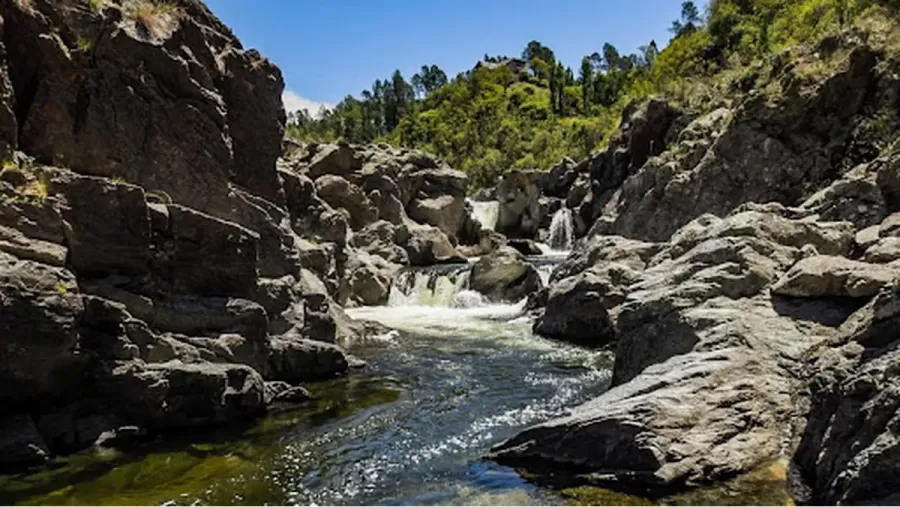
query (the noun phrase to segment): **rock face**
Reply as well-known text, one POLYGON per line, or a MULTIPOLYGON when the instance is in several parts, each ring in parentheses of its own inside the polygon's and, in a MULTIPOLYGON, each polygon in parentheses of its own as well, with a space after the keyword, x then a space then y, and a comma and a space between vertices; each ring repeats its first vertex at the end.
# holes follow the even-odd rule
POLYGON ((341 304, 385 304, 394 273, 402 265, 462 260, 456 245, 477 245, 484 236, 465 204, 466 176, 433 157, 417 151, 343 145, 303 145, 284 140, 281 71, 256 52, 245 48, 199 0, 180 0, 139 16, 140 1, 126 0, 93 8, 70 2, 3 2, 0 6, 0 278, 0 403, 4 405, 1 469, 15 471, 85 447, 125 426, 148 436, 194 426, 219 425, 260 415, 270 403, 306 399, 300 383, 347 374, 351 361, 340 347, 375 328, 349 320, 341 304))
POLYGON ((900 445, 897 434, 899 397, 897 368, 900 360, 897 329, 900 324, 900 287, 894 286, 883 291, 844 323, 838 337, 810 353, 805 371, 808 389, 804 394, 810 404, 804 425, 799 425, 797 450, 793 457, 793 464, 798 472, 794 480, 795 491, 800 500, 813 504, 888 504, 898 501, 898 491, 893 478, 900 470, 900 463, 897 459, 900 445))
MULTIPOLYGON (((612 390, 573 410, 569 416, 543 423, 496 447, 492 455, 501 462, 571 473, 591 482, 662 492, 731 477, 777 457, 787 437, 794 408, 792 393, 797 384, 790 372, 797 368, 804 350, 833 336, 834 329, 822 323, 796 318, 802 311, 770 296, 767 289, 804 254, 791 241, 801 234, 821 237, 839 224, 819 225, 756 212, 739 212, 722 220, 703 217, 683 228, 665 248, 614 238, 597 241, 577 257, 619 258, 595 264, 580 274, 568 276, 551 285, 546 311, 535 327, 538 332, 579 342, 617 344, 612 390), (652 251, 658 251, 642 269, 643 259, 652 251), (778 235, 768 226, 779 222, 778 235), (747 220, 747 213, 757 213, 756 220, 747 220)), ((853 236, 849 227, 840 243, 853 236)))
POLYGON ((493 301, 517 302, 542 288, 542 284, 539 273, 532 265, 527 263, 523 255, 510 247, 503 247, 487 256, 483 257, 472 267, 469 282, 471 289, 483 294, 493 301))

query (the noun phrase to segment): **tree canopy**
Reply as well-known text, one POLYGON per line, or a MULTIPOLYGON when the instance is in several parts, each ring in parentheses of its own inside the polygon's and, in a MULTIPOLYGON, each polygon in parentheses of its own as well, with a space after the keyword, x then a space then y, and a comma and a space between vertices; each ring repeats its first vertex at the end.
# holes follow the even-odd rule
POLYGON ((714 83, 716 74, 733 67, 749 66, 772 52, 834 32, 869 8, 887 8, 893 14, 900 6, 900 0, 713 0, 702 15, 693 1, 683 1, 680 17, 671 24, 672 40, 662 49, 652 40, 632 53, 623 53, 609 42, 582 57, 577 74, 558 60, 552 49, 535 39, 526 44, 521 55, 527 67, 515 74, 507 57, 484 55, 485 64, 450 78, 436 65, 424 65, 408 82, 399 70, 360 93, 359 97, 348 96, 331 110, 324 109, 313 115, 304 111, 290 115, 287 134, 303 140, 330 141, 341 139, 354 143, 385 142, 431 151, 469 174, 475 186, 492 185, 497 176, 512 168, 548 168, 565 156, 581 158, 602 147, 617 127, 622 110, 631 100, 642 100, 653 94, 668 95, 671 99, 690 98, 689 85, 714 83))

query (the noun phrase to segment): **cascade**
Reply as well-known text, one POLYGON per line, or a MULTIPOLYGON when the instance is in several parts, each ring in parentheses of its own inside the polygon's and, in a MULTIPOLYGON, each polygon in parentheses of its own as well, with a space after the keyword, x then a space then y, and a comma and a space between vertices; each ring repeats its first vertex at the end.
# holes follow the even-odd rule
MULTIPOLYGON (((455 306, 456 299, 467 285, 469 274, 469 264, 460 265, 441 265, 424 268, 407 268, 398 272, 392 285, 389 297, 388 306, 396 307, 405 306, 439 306, 448 307, 455 306)), ((467 302, 472 299, 468 296, 467 302)))
POLYGON ((568 251, 573 247, 574 241, 574 228, 572 211, 566 207, 562 207, 552 217, 550 228, 549 246, 556 251, 568 251))
POLYGON ((472 207, 472 218, 479 222, 483 228, 492 230, 496 227, 499 215, 499 201, 489 201, 481 202, 468 199, 466 200, 472 207))

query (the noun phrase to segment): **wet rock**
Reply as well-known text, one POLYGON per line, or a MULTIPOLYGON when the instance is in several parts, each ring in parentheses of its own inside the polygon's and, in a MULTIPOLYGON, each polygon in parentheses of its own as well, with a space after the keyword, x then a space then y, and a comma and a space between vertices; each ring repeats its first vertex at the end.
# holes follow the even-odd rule
POLYGON ((267 404, 276 403, 285 403, 294 404, 309 401, 314 399, 308 390, 301 386, 293 386, 285 382, 279 381, 271 381, 265 383, 265 388, 267 404))
POLYGON ((527 263, 521 253, 509 247, 503 247, 492 253, 483 257, 472 267, 469 283, 471 289, 483 294, 493 301, 501 301, 516 302, 522 300, 531 293, 541 289, 543 285, 538 272, 531 264, 527 263))
POLYGON ((508 239, 506 245, 516 250, 522 254, 527 256, 530 255, 541 255, 543 252, 534 241, 525 239, 508 239))
POLYGON ((439 263, 456 262, 465 262, 465 260, 452 244, 446 234, 436 227, 416 225, 407 225, 402 232, 398 232, 397 244, 404 248, 407 253, 410 265, 417 266, 425 266, 439 263))
POLYGON ((512 237, 533 237, 537 231, 544 217, 545 211, 540 204, 540 188, 536 181, 539 177, 537 173, 533 173, 518 171, 512 171, 505 174, 501 179, 496 188, 496 195, 499 203, 497 231, 512 237))

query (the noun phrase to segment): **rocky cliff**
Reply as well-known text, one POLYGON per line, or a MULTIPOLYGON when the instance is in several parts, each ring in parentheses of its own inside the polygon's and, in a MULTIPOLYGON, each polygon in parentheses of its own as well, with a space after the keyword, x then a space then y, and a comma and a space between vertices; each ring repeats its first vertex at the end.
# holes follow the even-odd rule
POLYGON ((897 397, 897 291, 900 284, 900 252, 897 236, 899 160, 895 145, 898 129, 897 33, 884 25, 869 31, 854 30, 822 41, 817 48, 793 48, 754 70, 732 89, 734 96, 697 111, 658 99, 627 107, 619 130, 605 150, 578 164, 565 161, 540 177, 520 177, 516 185, 500 182, 497 196, 517 194, 519 200, 498 198, 510 215, 521 209, 518 232, 531 235, 532 213, 544 199, 558 199, 574 210, 581 240, 566 262, 554 271, 549 288, 532 299, 538 334, 615 350, 613 388, 561 418, 540 424, 495 447, 492 457, 557 483, 598 485, 656 495, 728 479, 780 459, 790 461, 792 492, 798 501, 822 504, 896 501, 898 490, 890 478, 898 474, 897 397), (555 191, 571 182, 568 196, 555 191))
POLYGON ((0 3, 0 322, 0 435, 0 470, 17 470, 93 444, 102 435, 107 443, 195 426, 222 424, 258 416, 271 404, 305 398, 299 383, 346 374, 354 362, 340 346, 377 330, 375 325, 347 319, 342 305, 386 303, 392 274, 403 265, 461 260, 459 249, 489 235, 470 219, 464 196, 468 177, 426 154, 383 147, 284 144, 280 70, 254 50, 245 50, 235 36, 199 2, 12 0, 0 3))

